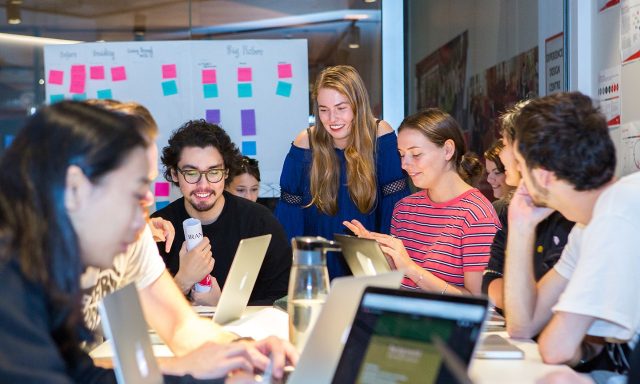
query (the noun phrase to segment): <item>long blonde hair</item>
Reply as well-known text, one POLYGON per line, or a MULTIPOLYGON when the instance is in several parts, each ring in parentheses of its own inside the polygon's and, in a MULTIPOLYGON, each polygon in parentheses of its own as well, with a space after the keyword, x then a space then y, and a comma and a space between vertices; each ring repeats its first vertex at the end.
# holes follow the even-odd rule
POLYGON ((336 198, 338 194, 340 177, 340 165, 334 149, 333 140, 319 118, 319 109, 317 99, 319 88, 329 88, 335 90, 347 98, 354 115, 351 125, 351 130, 345 150, 347 187, 351 198, 361 213, 368 213, 376 204, 377 192, 374 155, 377 133, 377 124, 370 107, 368 94, 363 82, 357 71, 352 66, 340 65, 326 68, 318 75, 312 94, 316 119, 316 126, 311 132, 310 141, 313 153, 313 159, 310 176, 310 183, 312 199, 310 204, 315 204, 322 213, 332 215, 337 214, 337 205, 336 198))

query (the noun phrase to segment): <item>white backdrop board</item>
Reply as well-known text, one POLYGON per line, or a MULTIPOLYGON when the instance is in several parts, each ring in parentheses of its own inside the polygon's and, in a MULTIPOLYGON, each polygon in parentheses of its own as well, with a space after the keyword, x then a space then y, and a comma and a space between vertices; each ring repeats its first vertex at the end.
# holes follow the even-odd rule
MULTIPOLYGON (((160 130, 158 144, 160 148, 166 145, 171 132, 190 119, 204 119, 221 125, 244 154, 259 159, 262 179, 261 197, 279 197, 279 178, 284 158, 295 135, 309 125, 307 40, 279 40, 181 41, 149 42, 94 43, 49 46, 45 47, 46 98, 49 103, 64 99, 108 98, 123 101, 136 101, 147 107, 158 123, 160 130)), ((169 198, 168 185, 159 182, 156 186, 156 195, 163 206, 169 198)))

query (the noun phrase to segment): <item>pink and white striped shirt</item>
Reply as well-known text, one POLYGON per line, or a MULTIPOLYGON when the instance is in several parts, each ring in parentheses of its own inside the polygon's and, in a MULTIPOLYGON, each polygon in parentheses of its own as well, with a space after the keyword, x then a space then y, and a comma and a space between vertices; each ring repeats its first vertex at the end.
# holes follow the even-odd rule
MULTIPOLYGON (((414 262, 437 277, 457 286, 464 286, 464 272, 484 270, 490 257, 490 247, 495 233, 501 226, 492 204, 476 189, 472 189, 445 203, 435 203, 429 198, 426 189, 402 199, 396 204, 391 221, 391 234, 402 240, 409 255, 414 262)), ((417 289, 416 284, 405 275, 401 286, 410 289, 417 289)))

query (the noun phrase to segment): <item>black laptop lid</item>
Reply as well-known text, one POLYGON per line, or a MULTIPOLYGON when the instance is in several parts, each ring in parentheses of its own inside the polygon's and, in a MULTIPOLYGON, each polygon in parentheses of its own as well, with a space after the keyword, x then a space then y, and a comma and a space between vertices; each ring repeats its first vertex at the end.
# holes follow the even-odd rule
POLYGON ((456 383, 456 378, 443 363, 441 351, 434 342, 434 338, 445 343, 448 348, 455 353, 466 366, 469 362, 486 316, 488 303, 485 298, 436 294, 430 293, 370 287, 365 290, 333 379, 333 383, 365 383, 369 382, 384 383, 406 382, 415 383, 456 383))

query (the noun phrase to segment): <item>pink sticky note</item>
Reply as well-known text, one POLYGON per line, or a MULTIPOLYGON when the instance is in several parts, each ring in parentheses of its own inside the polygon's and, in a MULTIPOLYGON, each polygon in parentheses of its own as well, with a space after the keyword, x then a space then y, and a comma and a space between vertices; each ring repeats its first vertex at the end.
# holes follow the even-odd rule
POLYGON ((63 84, 63 80, 64 72, 59 70, 50 70, 49 72, 49 76, 48 80, 49 84, 54 84, 61 85, 63 84))
POLYGON ((111 68, 111 72, 112 80, 115 81, 123 81, 127 79, 125 67, 123 66, 116 66, 118 67, 113 67, 111 68))
POLYGON ((292 76, 292 69, 291 64, 279 64, 278 67, 278 78, 291 78, 292 76))
POLYGON ((72 76, 75 75, 80 75, 84 76, 86 72, 85 65, 72 65, 71 68, 71 72, 72 76))
POLYGON ((217 83, 216 73, 216 69, 206 69, 202 70, 202 83, 205 84, 213 84, 217 83))
POLYGON ((103 79, 105 78, 104 67, 105 66, 91 66, 90 69, 90 79, 103 79))
POLYGON ((70 93, 79 94, 85 93, 85 83, 84 79, 80 80, 75 80, 72 78, 69 91, 70 93))
POLYGON ((238 70, 238 81, 241 82, 248 82, 252 81, 252 69, 249 67, 239 67, 238 70))
POLYGON ((177 77, 176 70, 176 65, 174 64, 165 64, 167 65, 162 65, 162 78, 165 79, 172 79, 177 77))
POLYGON ((155 196, 169 196, 170 186, 168 182, 156 182, 155 185, 155 196))

